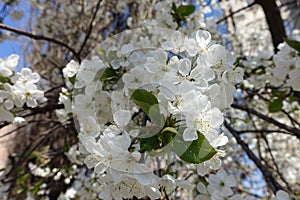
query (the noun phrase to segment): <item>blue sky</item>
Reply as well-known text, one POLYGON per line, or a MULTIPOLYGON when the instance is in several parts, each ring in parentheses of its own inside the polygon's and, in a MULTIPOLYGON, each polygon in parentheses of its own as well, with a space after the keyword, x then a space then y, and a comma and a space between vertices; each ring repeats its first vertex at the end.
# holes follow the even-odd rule
MULTIPOLYGON (((19 68, 24 66, 24 60, 22 54, 22 46, 21 42, 13 40, 9 40, 5 39, 4 41, 0 43, 0 58, 4 58, 7 57, 12 54, 16 54, 20 56, 20 59, 19 64, 17 68, 19 69, 19 68)), ((19 5, 17 6, 17 10, 21 10, 25 12, 24 13, 23 17, 19 20, 15 20, 17 21, 12 20, 9 15, 5 17, 3 22, 5 25, 24 30, 24 27, 26 27, 26 23, 28 19, 29 13, 29 2, 27 1, 20 1, 19 5)), ((2 8, 4 4, 3 2, 0 2, 0 8, 2 8)), ((5 32, 5 30, 1 30, 1 32, 5 32)))

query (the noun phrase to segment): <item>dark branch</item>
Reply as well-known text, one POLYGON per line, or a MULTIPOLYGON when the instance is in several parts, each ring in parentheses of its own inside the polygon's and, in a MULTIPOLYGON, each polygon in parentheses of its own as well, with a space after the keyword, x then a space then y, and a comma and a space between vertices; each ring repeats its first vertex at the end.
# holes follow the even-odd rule
POLYGON ((230 131, 235 138, 238 144, 241 146, 248 156, 256 165, 260 170, 262 173, 265 179, 267 184, 269 184, 269 185, 275 195, 278 190, 282 190, 283 189, 281 185, 276 181, 272 174, 266 166, 262 164, 259 158, 254 154, 246 143, 242 140, 240 136, 236 131, 236 130, 232 128, 226 120, 224 122, 225 127, 230 131))
POLYGON ((245 111, 254 115, 260 118, 261 119, 266 121, 270 123, 275 125, 276 126, 289 132, 292 133, 299 139, 300 139, 300 129, 299 129, 292 127, 291 127, 276 120, 261 113, 253 109, 240 105, 236 104, 232 104, 232 107, 241 110, 245 111))
POLYGON ((71 47, 67 44, 61 41, 57 40, 53 38, 48 37, 41 35, 37 35, 24 31, 5 25, 1 23, 0 24, 0 29, 6 30, 14 33, 28 37, 32 39, 37 40, 47 41, 64 47, 70 51, 71 51, 78 61, 80 61, 81 60, 79 54, 71 47))
POLYGON ((234 15, 253 6, 257 3, 255 2, 254 2, 250 4, 235 11, 233 11, 228 15, 221 19, 216 22, 218 24, 228 19, 229 18, 233 17, 233 15, 234 15))

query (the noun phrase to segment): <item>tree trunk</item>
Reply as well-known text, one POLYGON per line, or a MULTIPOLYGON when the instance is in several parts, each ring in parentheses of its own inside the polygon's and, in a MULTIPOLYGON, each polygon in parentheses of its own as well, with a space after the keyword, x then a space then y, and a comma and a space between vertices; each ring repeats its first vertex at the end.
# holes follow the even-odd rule
POLYGON ((283 38, 286 37, 286 34, 282 18, 281 17, 280 11, 277 5, 276 4, 275 0, 256 0, 255 2, 260 5, 261 5, 265 14, 266 18, 272 38, 274 49, 276 53, 278 51, 277 48, 278 45, 283 42, 283 38))

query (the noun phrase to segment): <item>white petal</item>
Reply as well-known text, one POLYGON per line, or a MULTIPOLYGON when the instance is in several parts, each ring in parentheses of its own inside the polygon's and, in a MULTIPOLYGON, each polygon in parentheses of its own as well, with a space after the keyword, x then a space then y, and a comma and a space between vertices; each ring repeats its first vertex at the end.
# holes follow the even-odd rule
POLYGON ((119 110, 113 114, 113 116, 114 120, 119 127, 123 127, 127 125, 131 119, 132 116, 130 111, 121 109, 119 110))
POLYGON ((186 39, 185 43, 184 45, 187 52, 190 56, 195 56, 198 52, 197 53, 198 49, 197 44, 195 40, 193 39, 186 39))
POLYGON ((4 105, 4 106, 7 110, 11 110, 14 106, 14 103, 10 100, 6 100, 3 105, 4 105))
POLYGON ((36 83, 38 82, 40 78, 39 74, 35 73, 32 73, 30 77, 31 81, 31 82, 36 83))
POLYGON ((230 176, 227 176, 225 180, 224 180, 226 185, 230 187, 232 187, 236 186, 237 183, 236 180, 233 175, 228 175, 230 176))
POLYGON ((203 176, 207 174, 209 170, 209 167, 205 165, 203 164, 205 163, 200 163, 199 165, 198 163, 197 169, 197 173, 201 176, 203 176))
POLYGON ((7 67, 12 70, 14 70, 18 63, 19 57, 18 55, 14 54, 11 55, 7 58, 5 63, 6 67, 7 67))
POLYGON ((183 188, 188 189, 192 189, 193 188, 192 184, 185 180, 177 180, 176 183, 177 186, 183 188))
POLYGON ((38 104, 37 103, 36 99, 30 98, 28 98, 26 105, 29 107, 33 108, 37 107, 38 104))
POLYGON ((205 48, 209 43, 211 39, 211 34, 207 31, 200 30, 196 32, 196 37, 195 35, 198 44, 201 48, 205 48))
POLYGON ((290 199, 288 193, 282 190, 280 190, 276 192, 276 196, 277 200, 289 200, 290 199))
POLYGON ((5 67, 0 66, 0 75, 4 77, 7 77, 12 75, 13 74, 12 71, 5 67))
POLYGON ((186 128, 183 133, 183 137, 184 141, 190 141, 197 140, 198 138, 198 137, 197 133, 195 129, 186 128))
POLYGON ((225 187, 227 186, 223 187, 223 188, 220 192, 219 190, 220 194, 224 197, 227 197, 233 194, 233 192, 231 188, 229 187, 225 187))
POLYGON ((216 147, 223 146, 228 142, 228 137, 224 135, 224 133, 220 135, 217 137, 217 138, 213 140, 211 145, 216 148, 216 147))
POLYGON ((197 191, 202 194, 207 194, 207 190, 205 185, 201 182, 200 181, 197 185, 197 191))
POLYGON ((146 187, 144 188, 147 195, 148 197, 149 195, 150 199, 159 199, 161 197, 161 193, 160 192, 157 188, 151 187, 146 187))
POLYGON ((173 50, 174 46, 174 45, 171 41, 167 41, 162 43, 162 48, 169 51, 173 50))
POLYGON ((178 69, 181 74, 185 76, 185 75, 189 75, 189 74, 191 70, 191 63, 188 59, 184 59, 184 61, 183 59, 178 67, 180 69, 178 69))
POLYGON ((28 68, 22 68, 21 73, 24 77, 28 77, 32 74, 32 70, 28 68))

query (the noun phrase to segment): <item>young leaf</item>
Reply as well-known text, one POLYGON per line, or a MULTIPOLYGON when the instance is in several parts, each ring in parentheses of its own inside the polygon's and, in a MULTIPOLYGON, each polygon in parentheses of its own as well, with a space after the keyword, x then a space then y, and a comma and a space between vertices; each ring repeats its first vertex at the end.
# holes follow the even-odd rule
POLYGON ((198 139, 190 142, 187 142, 183 140, 182 136, 177 135, 174 139, 173 142, 173 151, 183 160, 187 162, 196 164, 201 163, 212 158, 212 156, 216 154, 217 152, 210 144, 202 133, 198 132, 198 139))
POLYGON ((280 111, 281 110, 283 106, 282 99, 276 99, 274 100, 270 103, 268 107, 269 111, 273 113, 276 112, 280 111))
POLYGON ((5 83, 10 83, 10 79, 7 77, 0 76, 0 82, 5 83))
POLYGON ((103 72, 100 77, 100 81, 106 81, 114 79, 117 79, 118 77, 118 76, 115 70, 110 67, 107 67, 103 72))
POLYGON ((72 76, 74 77, 70 77, 68 78, 69 80, 72 84, 73 86, 75 83, 76 79, 76 75, 72 76))
POLYGON ((292 48, 296 50, 300 53, 300 42, 295 40, 290 40, 285 38, 284 41, 292 48))
POLYGON ((179 14, 179 15, 184 16, 188 16, 192 14, 195 10, 195 6, 193 5, 180 5, 177 9, 177 10, 179 14))

